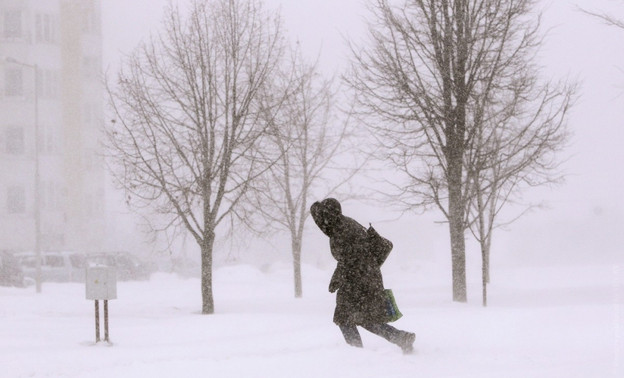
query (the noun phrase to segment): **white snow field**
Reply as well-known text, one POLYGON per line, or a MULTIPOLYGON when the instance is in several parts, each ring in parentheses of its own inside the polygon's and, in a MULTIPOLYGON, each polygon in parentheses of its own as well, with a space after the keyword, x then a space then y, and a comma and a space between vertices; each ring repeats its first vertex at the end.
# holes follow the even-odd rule
POLYGON ((303 268, 304 298, 293 298, 291 268, 284 264, 276 264, 261 270, 249 265, 227 266, 215 270, 214 279, 216 314, 200 315, 200 287, 198 279, 183 279, 172 274, 156 273, 149 282, 118 282, 118 298, 109 303, 111 345, 95 343, 94 302, 86 300, 84 284, 44 283, 42 294, 36 294, 32 287, 23 289, 0 287, 0 377, 415 377, 624 377, 624 266, 590 266, 502 268, 493 271, 489 308, 481 307, 479 282, 469 282, 469 303, 462 304, 450 302, 450 272, 436 265, 416 264, 384 267, 385 285, 393 289, 404 317, 393 324, 399 328, 416 332, 416 355, 403 355, 399 348, 363 330, 364 349, 348 347, 332 320, 334 295, 326 291, 332 268, 319 269, 306 264, 303 268))

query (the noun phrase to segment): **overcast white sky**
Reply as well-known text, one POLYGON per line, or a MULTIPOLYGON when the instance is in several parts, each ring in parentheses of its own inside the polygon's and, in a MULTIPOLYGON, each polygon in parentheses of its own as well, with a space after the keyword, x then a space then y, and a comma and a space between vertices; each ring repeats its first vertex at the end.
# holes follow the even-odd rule
MULTIPOLYGON (((552 210, 530 214, 512 227, 518 236, 508 238, 515 248, 535 248, 526 238, 549 228, 559 230, 547 235, 553 248, 566 248, 583 244, 583 248, 608 249, 617 254, 624 243, 624 203, 622 191, 624 171, 621 167, 624 160, 624 30, 608 27, 578 11, 576 5, 598 10, 603 9, 624 19, 624 0, 542 0, 537 2, 544 11, 543 29, 549 33, 541 54, 546 75, 554 77, 578 79, 582 85, 579 99, 571 115, 569 126, 574 135, 567 153, 570 157, 564 168, 569 175, 565 185, 555 188, 541 188, 530 193, 535 198, 545 198, 552 210)), ((280 7, 291 40, 299 39, 312 58, 321 50, 321 65, 329 70, 341 69, 347 54, 343 37, 359 38, 364 30, 363 20, 368 14, 361 0, 265 0, 268 7, 280 7)), ((163 8, 169 0, 103 0, 104 65, 113 73, 122 52, 128 52, 143 38, 158 27, 163 8)))

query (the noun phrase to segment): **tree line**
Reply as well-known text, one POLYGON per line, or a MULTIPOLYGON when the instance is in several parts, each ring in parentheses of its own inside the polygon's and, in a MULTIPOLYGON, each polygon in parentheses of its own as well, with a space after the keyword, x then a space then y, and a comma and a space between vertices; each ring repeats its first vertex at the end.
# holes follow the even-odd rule
POLYGON ((369 0, 371 14, 364 43, 349 43, 352 58, 340 81, 324 76, 316 61, 307 61, 298 44, 289 44, 280 14, 265 8, 261 0, 193 0, 183 9, 173 4, 167 9, 160 29, 125 59, 115 78, 106 83, 115 121, 105 124, 107 158, 116 184, 125 191, 128 204, 154 221, 155 230, 189 233, 200 248, 202 313, 213 314, 212 265, 216 234, 229 224, 242 225, 259 233, 276 226, 290 232, 295 296, 302 296, 301 251, 311 197, 332 195, 366 168, 366 162, 379 159, 394 175, 386 198, 410 211, 425 207, 436 207, 448 221, 452 263, 453 301, 466 301, 465 236, 470 231, 481 246, 483 265, 483 300, 486 304, 492 231, 505 221, 498 216, 505 205, 519 199, 525 188, 559 180, 558 153, 565 145, 567 116, 575 96, 575 83, 542 79, 535 56, 542 42, 539 19, 534 17, 535 3, 530 0, 369 0), (338 179, 327 171, 336 168, 341 172, 338 179), (363 140, 372 145, 366 149, 360 148, 363 140))

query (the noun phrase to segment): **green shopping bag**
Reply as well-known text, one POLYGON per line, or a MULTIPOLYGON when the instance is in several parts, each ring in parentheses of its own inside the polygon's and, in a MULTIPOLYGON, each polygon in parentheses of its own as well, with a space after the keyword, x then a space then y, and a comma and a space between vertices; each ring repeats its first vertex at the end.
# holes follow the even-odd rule
POLYGON ((384 293, 386 304, 386 310, 388 318, 388 322, 393 322, 401 318, 402 314, 397 306, 395 298, 391 289, 384 289, 384 293))

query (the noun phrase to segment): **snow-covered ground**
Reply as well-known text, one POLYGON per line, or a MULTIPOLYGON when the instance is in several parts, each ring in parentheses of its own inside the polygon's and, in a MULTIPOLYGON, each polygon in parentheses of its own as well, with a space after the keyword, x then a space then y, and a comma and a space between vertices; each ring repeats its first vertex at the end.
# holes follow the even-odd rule
POLYGON ((181 279, 173 274, 156 273, 149 282, 118 282, 118 299, 110 302, 110 335, 113 345, 95 344, 93 302, 85 300, 85 285, 45 283, 41 294, 35 294, 33 287, 24 289, 0 287, 0 377, 416 377, 624 377, 624 266, 504 268, 494 270, 488 309, 480 306, 478 282, 471 282, 469 304, 451 303, 447 271, 434 264, 415 264, 384 266, 385 284, 393 289, 404 317, 394 324, 399 328, 417 332, 416 355, 403 355, 400 349, 362 330, 364 349, 347 347, 332 320, 334 296, 326 291, 332 267, 321 269, 304 265, 304 298, 294 299, 290 266, 277 264, 262 270, 246 265, 220 267, 214 272, 216 315, 199 315, 200 303, 199 279, 181 279))

